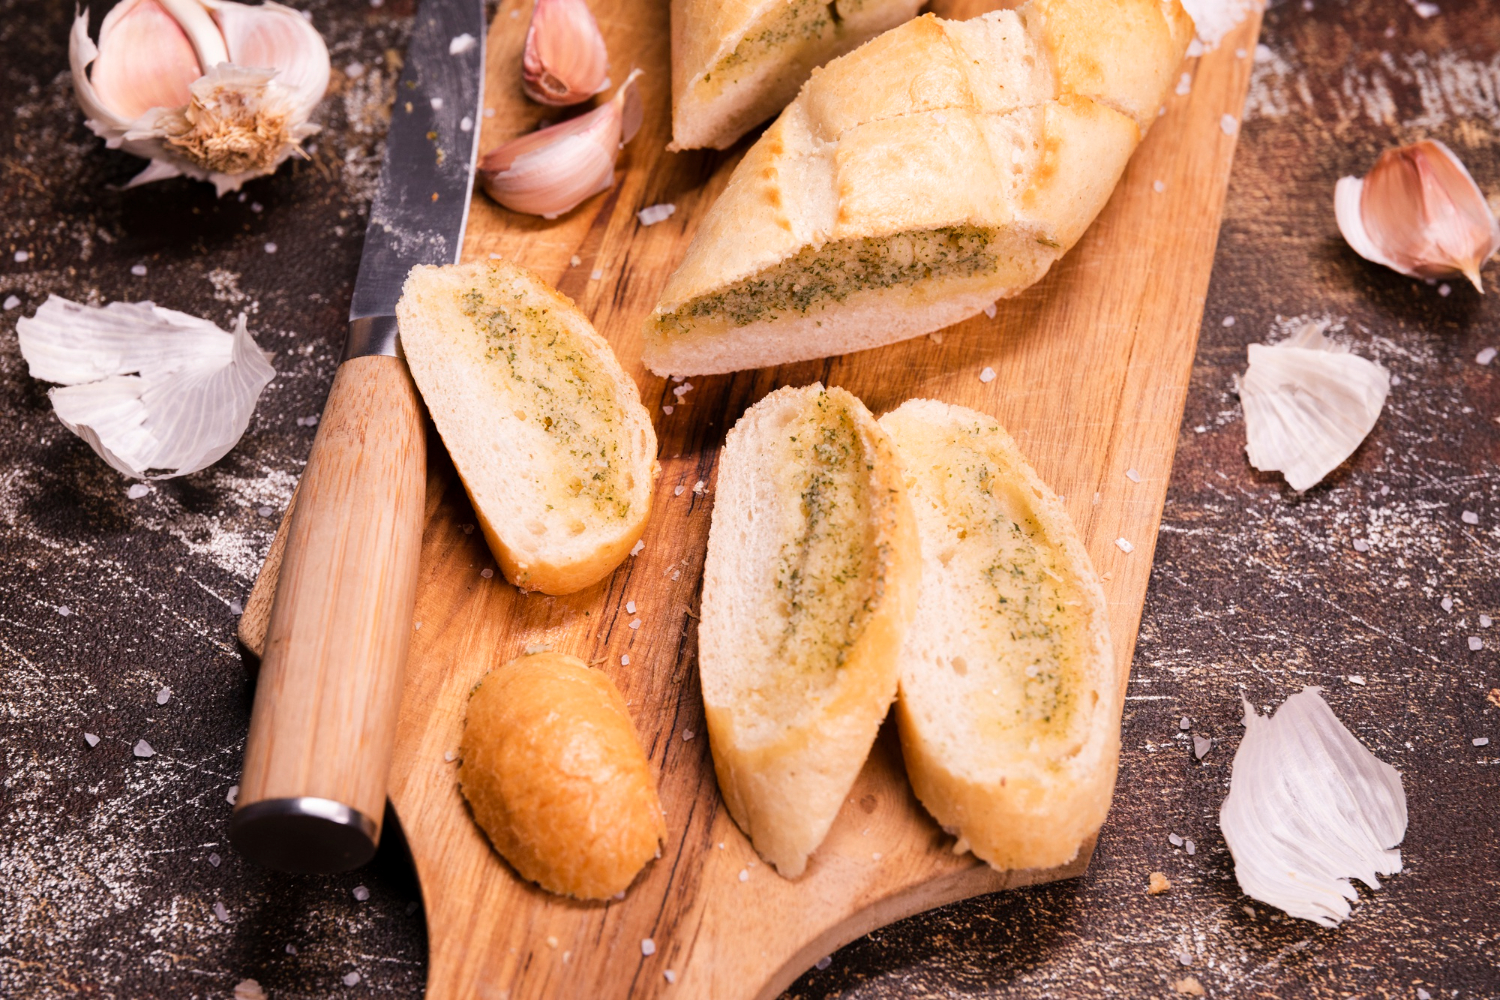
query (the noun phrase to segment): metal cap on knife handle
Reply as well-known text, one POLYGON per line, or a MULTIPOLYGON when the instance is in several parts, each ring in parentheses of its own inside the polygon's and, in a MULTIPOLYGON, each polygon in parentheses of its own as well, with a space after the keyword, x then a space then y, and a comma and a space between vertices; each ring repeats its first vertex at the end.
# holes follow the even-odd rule
POLYGON ((378 845, 413 614, 425 499, 425 415, 398 345, 394 312, 406 274, 413 265, 455 263, 460 252, 478 140, 483 71, 484 0, 423 0, 417 13, 399 91, 405 98, 395 108, 352 303, 349 335, 286 526, 285 545, 269 616, 237 804, 229 834, 237 850, 267 867, 298 872, 340 872, 369 860, 378 845))

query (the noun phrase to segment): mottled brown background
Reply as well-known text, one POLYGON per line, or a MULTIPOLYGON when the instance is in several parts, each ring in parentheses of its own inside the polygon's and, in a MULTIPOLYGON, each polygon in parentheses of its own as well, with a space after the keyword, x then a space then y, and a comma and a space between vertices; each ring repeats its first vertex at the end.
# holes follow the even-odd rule
MULTIPOLYGON (((793 998, 1167 996, 1186 973, 1222 997, 1500 997, 1500 712, 1484 698, 1500 681, 1500 629, 1480 630, 1479 612, 1500 618, 1500 364, 1476 364, 1481 348, 1500 345, 1497 302, 1457 283, 1447 293, 1363 263, 1338 238, 1330 205, 1335 179, 1364 171, 1386 145, 1430 135, 1452 144, 1487 191, 1500 192, 1500 9, 1448 0, 1429 18, 1402 0, 1273 4, 1256 63, 1127 706, 1119 790, 1090 873, 1082 879, 971 901, 896 925, 849 946, 792 987, 793 998), (1404 773, 1412 821, 1402 851, 1407 866, 1336 931, 1284 918, 1240 895, 1216 820, 1238 739, 1241 692, 1263 708, 1315 683, 1354 732, 1404 773), (1247 343, 1277 336, 1299 317, 1341 318, 1344 338, 1398 377, 1377 430, 1345 467, 1302 497, 1247 467, 1235 383, 1247 343), (1200 764, 1176 724, 1184 714, 1215 746, 1200 764), (1143 894, 1151 870, 1172 878, 1169 895, 1143 894), (1197 843, 1193 857, 1167 842, 1172 831, 1197 843)), ((248 867, 223 840, 248 717, 250 687, 232 636, 236 615, 303 463, 333 370, 379 156, 391 52, 403 45, 411 0, 299 0, 328 38, 337 70, 312 160, 246 186, 243 200, 183 181, 116 191, 141 163, 103 149, 74 111, 65 60, 71 6, 58 0, 0 0, 0 299, 17 296, 0 324, 0 998, 227 997, 239 979, 255 976, 273 997, 420 996, 426 952, 418 888, 394 838, 371 868, 335 878, 289 878, 248 867), (127 500, 127 484, 59 425, 17 352, 14 327, 50 293, 93 302, 148 299, 227 323, 242 309, 279 369, 239 447, 216 467, 127 500), (144 737, 158 756, 136 760, 130 748, 144 737)))

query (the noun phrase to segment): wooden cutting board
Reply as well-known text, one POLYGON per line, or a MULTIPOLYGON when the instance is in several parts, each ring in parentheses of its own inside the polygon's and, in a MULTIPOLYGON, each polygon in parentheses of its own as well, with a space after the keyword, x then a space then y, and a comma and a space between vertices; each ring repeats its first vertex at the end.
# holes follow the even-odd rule
MULTIPOLYGON (((910 793, 893 735, 885 731, 833 827, 802 879, 787 881, 762 864, 721 805, 712 769, 696 671, 696 616, 720 444, 743 410, 775 387, 819 381, 848 388, 879 414, 916 395, 960 403, 996 415, 1068 507, 1105 582, 1121 686, 1127 679, 1205 298, 1235 139, 1223 116, 1239 116, 1251 70, 1259 19, 1254 16, 1212 53, 1182 67, 1194 75, 1190 93, 1172 97, 1100 217, 1074 250, 1028 293, 942 334, 844 357, 674 384, 648 374, 640 363, 641 323, 747 143, 727 153, 669 154, 668 4, 659 0, 595 3, 617 81, 635 65, 644 69, 645 125, 621 158, 617 186, 556 222, 517 216, 476 195, 465 244, 466 261, 498 254, 530 267, 576 301, 614 347, 655 418, 662 470, 642 551, 595 588, 569 597, 523 596, 503 580, 474 523, 472 508, 434 436, 413 645, 389 791, 421 878, 429 926, 429 1000, 664 997, 728 1000, 774 997, 823 955, 883 924, 963 897, 1080 874, 1093 847, 1064 869, 999 873, 960 855, 910 793), (487 670, 539 644, 578 655, 613 676, 631 706, 642 742, 658 774, 670 839, 622 900, 589 905, 558 898, 520 880, 474 826, 455 781, 466 694, 487 670), (668 221, 643 228, 635 211, 660 202, 677 206, 668 221)), ((558 113, 524 100, 518 74, 530 0, 505 0, 489 33, 485 150, 558 113)), ((260 585, 240 629, 248 647, 258 651, 269 589, 260 585)), ((274 548, 262 577, 271 581, 280 553, 274 548)))

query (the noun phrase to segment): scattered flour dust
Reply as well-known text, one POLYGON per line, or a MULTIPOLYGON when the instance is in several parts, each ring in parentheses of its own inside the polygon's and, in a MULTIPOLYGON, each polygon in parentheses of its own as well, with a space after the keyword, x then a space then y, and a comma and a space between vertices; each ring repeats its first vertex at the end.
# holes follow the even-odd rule
POLYGON ((1242 22, 1252 11, 1260 9, 1263 5, 1262 0, 1183 0, 1183 6, 1194 20, 1196 31, 1196 38, 1190 45, 1187 55, 1193 57, 1215 49, 1225 36, 1242 22))

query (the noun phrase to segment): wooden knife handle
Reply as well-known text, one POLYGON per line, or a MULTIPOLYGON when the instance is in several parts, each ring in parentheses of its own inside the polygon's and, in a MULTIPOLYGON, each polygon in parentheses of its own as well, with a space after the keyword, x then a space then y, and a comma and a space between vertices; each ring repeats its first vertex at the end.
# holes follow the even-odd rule
POLYGON ((265 637, 239 794, 230 829, 231 841, 243 854, 270 868, 301 872, 339 872, 368 861, 378 843, 412 621, 425 496, 425 428, 422 408, 405 362, 390 356, 351 357, 339 367, 295 498, 265 637))

